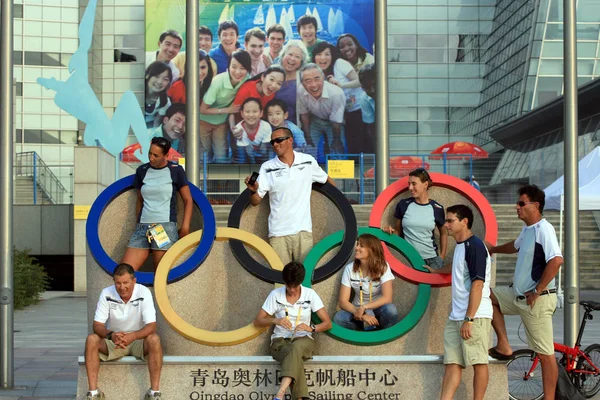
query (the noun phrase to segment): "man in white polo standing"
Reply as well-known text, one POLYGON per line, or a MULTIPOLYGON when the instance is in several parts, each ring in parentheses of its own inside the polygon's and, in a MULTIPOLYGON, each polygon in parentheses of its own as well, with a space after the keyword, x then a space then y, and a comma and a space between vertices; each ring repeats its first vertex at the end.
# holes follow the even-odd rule
POLYGON ((156 313, 151 292, 147 287, 136 283, 135 272, 132 266, 128 264, 120 264, 114 269, 113 278, 115 284, 103 289, 98 302, 93 324, 93 333, 88 335, 85 346, 85 363, 88 379, 89 390, 86 399, 105 399, 104 393, 98 389, 97 383, 100 361, 108 361, 115 360, 127 355, 132 355, 147 361, 150 375, 151 386, 144 398, 146 400, 157 399, 161 397, 159 386, 163 354, 159 336, 156 333, 156 313))
POLYGON ((250 203, 254 206, 258 205, 264 196, 269 193, 270 214, 268 220, 269 242, 281 259, 284 266, 292 261, 303 262, 306 255, 313 246, 311 211, 310 205, 312 185, 313 182, 334 184, 327 174, 318 164, 314 157, 293 150, 293 134, 289 129, 280 127, 273 131, 270 142, 276 155, 274 158, 262 164, 257 181, 253 185, 248 184, 250 177, 246 177, 245 182, 250 192, 250 203))

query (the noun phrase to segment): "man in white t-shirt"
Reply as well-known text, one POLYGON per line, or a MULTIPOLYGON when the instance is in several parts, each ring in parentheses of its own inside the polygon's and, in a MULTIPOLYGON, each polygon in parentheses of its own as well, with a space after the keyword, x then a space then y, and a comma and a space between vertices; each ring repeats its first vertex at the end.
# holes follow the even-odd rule
POLYGON ((158 45, 158 50, 146 52, 145 68, 147 68, 152 62, 159 61, 169 65, 172 71, 172 82, 174 82, 180 77, 180 72, 173 60, 179 52, 182 46, 183 40, 181 35, 176 30, 169 30, 162 33, 159 38, 158 45))
POLYGON ((115 269, 113 275, 114 285, 103 289, 98 302, 93 324, 93 333, 88 335, 85 347, 85 360, 89 389, 86 399, 105 399, 104 394, 98 389, 97 384, 100 361, 110 361, 129 355, 147 360, 150 377, 151 387, 145 396, 145 400, 161 398, 159 387, 163 353, 159 337, 156 333, 156 313, 151 292, 144 286, 136 283, 134 268, 127 264, 119 264, 115 269))
POLYGON ((250 203, 254 206, 258 205, 264 196, 269 193, 270 212, 268 222, 269 242, 280 257, 284 265, 292 261, 302 262, 308 252, 313 246, 310 201, 313 182, 334 184, 313 157, 307 154, 293 151, 293 134, 288 128, 278 127, 272 133, 270 142, 276 155, 273 159, 267 161, 261 165, 257 181, 252 185, 248 184, 250 177, 246 177, 245 182, 250 192, 250 203))
POLYGON ((488 343, 491 329, 492 305, 490 297, 491 259, 483 241, 474 235, 471 230, 473 223, 473 211, 465 205, 455 205, 447 208, 446 213, 445 226, 449 234, 455 238, 457 244, 454 253, 452 264, 447 264, 438 270, 425 266, 431 273, 452 273, 452 308, 444 330, 444 355, 445 373, 442 385, 441 400, 452 400, 461 380, 462 370, 468 366, 473 366, 474 371, 473 388, 473 400, 483 400, 488 382, 488 343))
POLYGON ((525 185, 518 190, 519 198, 516 204, 517 215, 525 224, 517 239, 499 246, 486 243, 490 253, 518 253, 512 287, 494 287, 491 298, 494 309, 492 325, 497 336, 497 345, 489 350, 490 356, 506 361, 513 353, 509 342, 503 315, 519 315, 525 327, 529 347, 537 353, 541 362, 544 400, 554 400, 558 376, 558 369, 554 354, 552 317, 557 304, 555 277, 563 263, 563 259, 554 228, 542 215, 545 203, 545 192, 535 185, 525 185))

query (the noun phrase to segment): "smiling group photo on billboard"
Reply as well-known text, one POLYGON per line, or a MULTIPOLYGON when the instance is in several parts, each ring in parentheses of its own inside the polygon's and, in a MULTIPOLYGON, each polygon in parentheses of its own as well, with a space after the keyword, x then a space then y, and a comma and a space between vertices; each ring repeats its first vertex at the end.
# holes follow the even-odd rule
POLYGON ((185 66, 187 49, 185 34, 185 0, 146 0, 145 118, 150 137, 162 136, 172 142, 173 158, 185 156, 186 134, 200 134, 201 151, 210 163, 256 164, 274 157, 270 140, 272 130, 284 126, 292 131, 294 150, 314 155, 321 164, 325 162, 327 154, 341 158, 346 154, 374 153, 375 86, 374 67, 374 0, 290 1, 200 1, 199 56, 200 108, 200 132, 186 133, 185 122, 186 81, 185 66))

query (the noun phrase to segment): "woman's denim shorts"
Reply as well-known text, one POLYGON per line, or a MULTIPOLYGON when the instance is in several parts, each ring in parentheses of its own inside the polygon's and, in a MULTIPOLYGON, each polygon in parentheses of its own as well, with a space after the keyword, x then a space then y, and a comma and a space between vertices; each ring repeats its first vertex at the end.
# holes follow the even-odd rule
POLYGON ((161 223, 171 242, 160 249, 154 240, 150 242, 148 241, 147 232, 155 224, 145 223, 138 223, 134 232, 129 240, 128 247, 134 248, 147 249, 166 251, 179 239, 178 234, 177 226, 175 222, 164 222, 166 223, 161 223))

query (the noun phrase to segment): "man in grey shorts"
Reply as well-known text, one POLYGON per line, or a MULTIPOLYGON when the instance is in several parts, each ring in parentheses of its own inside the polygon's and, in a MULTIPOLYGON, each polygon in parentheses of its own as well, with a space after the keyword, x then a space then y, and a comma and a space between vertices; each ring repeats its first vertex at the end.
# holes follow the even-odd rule
POLYGON ((113 275, 114 285, 103 289, 98 302, 93 324, 93 333, 88 335, 85 347, 85 362, 88 379, 89 390, 86 399, 105 399, 104 393, 99 390, 97 384, 100 361, 111 361, 127 355, 132 355, 147 361, 150 375, 151 388, 145 396, 145 400, 157 399, 161 397, 159 386, 163 354, 159 336, 155 333, 156 329, 156 313, 151 292, 147 287, 136 283, 135 272, 129 264, 119 264, 115 269, 113 275))
POLYGON ((554 400, 558 375, 558 370, 554 354, 552 317, 557 304, 557 297, 554 281, 563 259, 554 228, 542 215, 545 203, 545 193, 535 185, 525 185, 518 190, 519 198, 516 205, 517 215, 525 224, 518 238, 499 247, 486 243, 489 253, 519 253, 511 287, 497 287, 492 290, 493 317, 492 325, 497 335, 497 346, 490 349, 489 354, 497 359, 506 360, 512 355, 512 349, 509 343, 504 319, 504 315, 519 315, 525 328, 529 347, 538 353, 541 362, 544 393, 544 400, 554 400))

